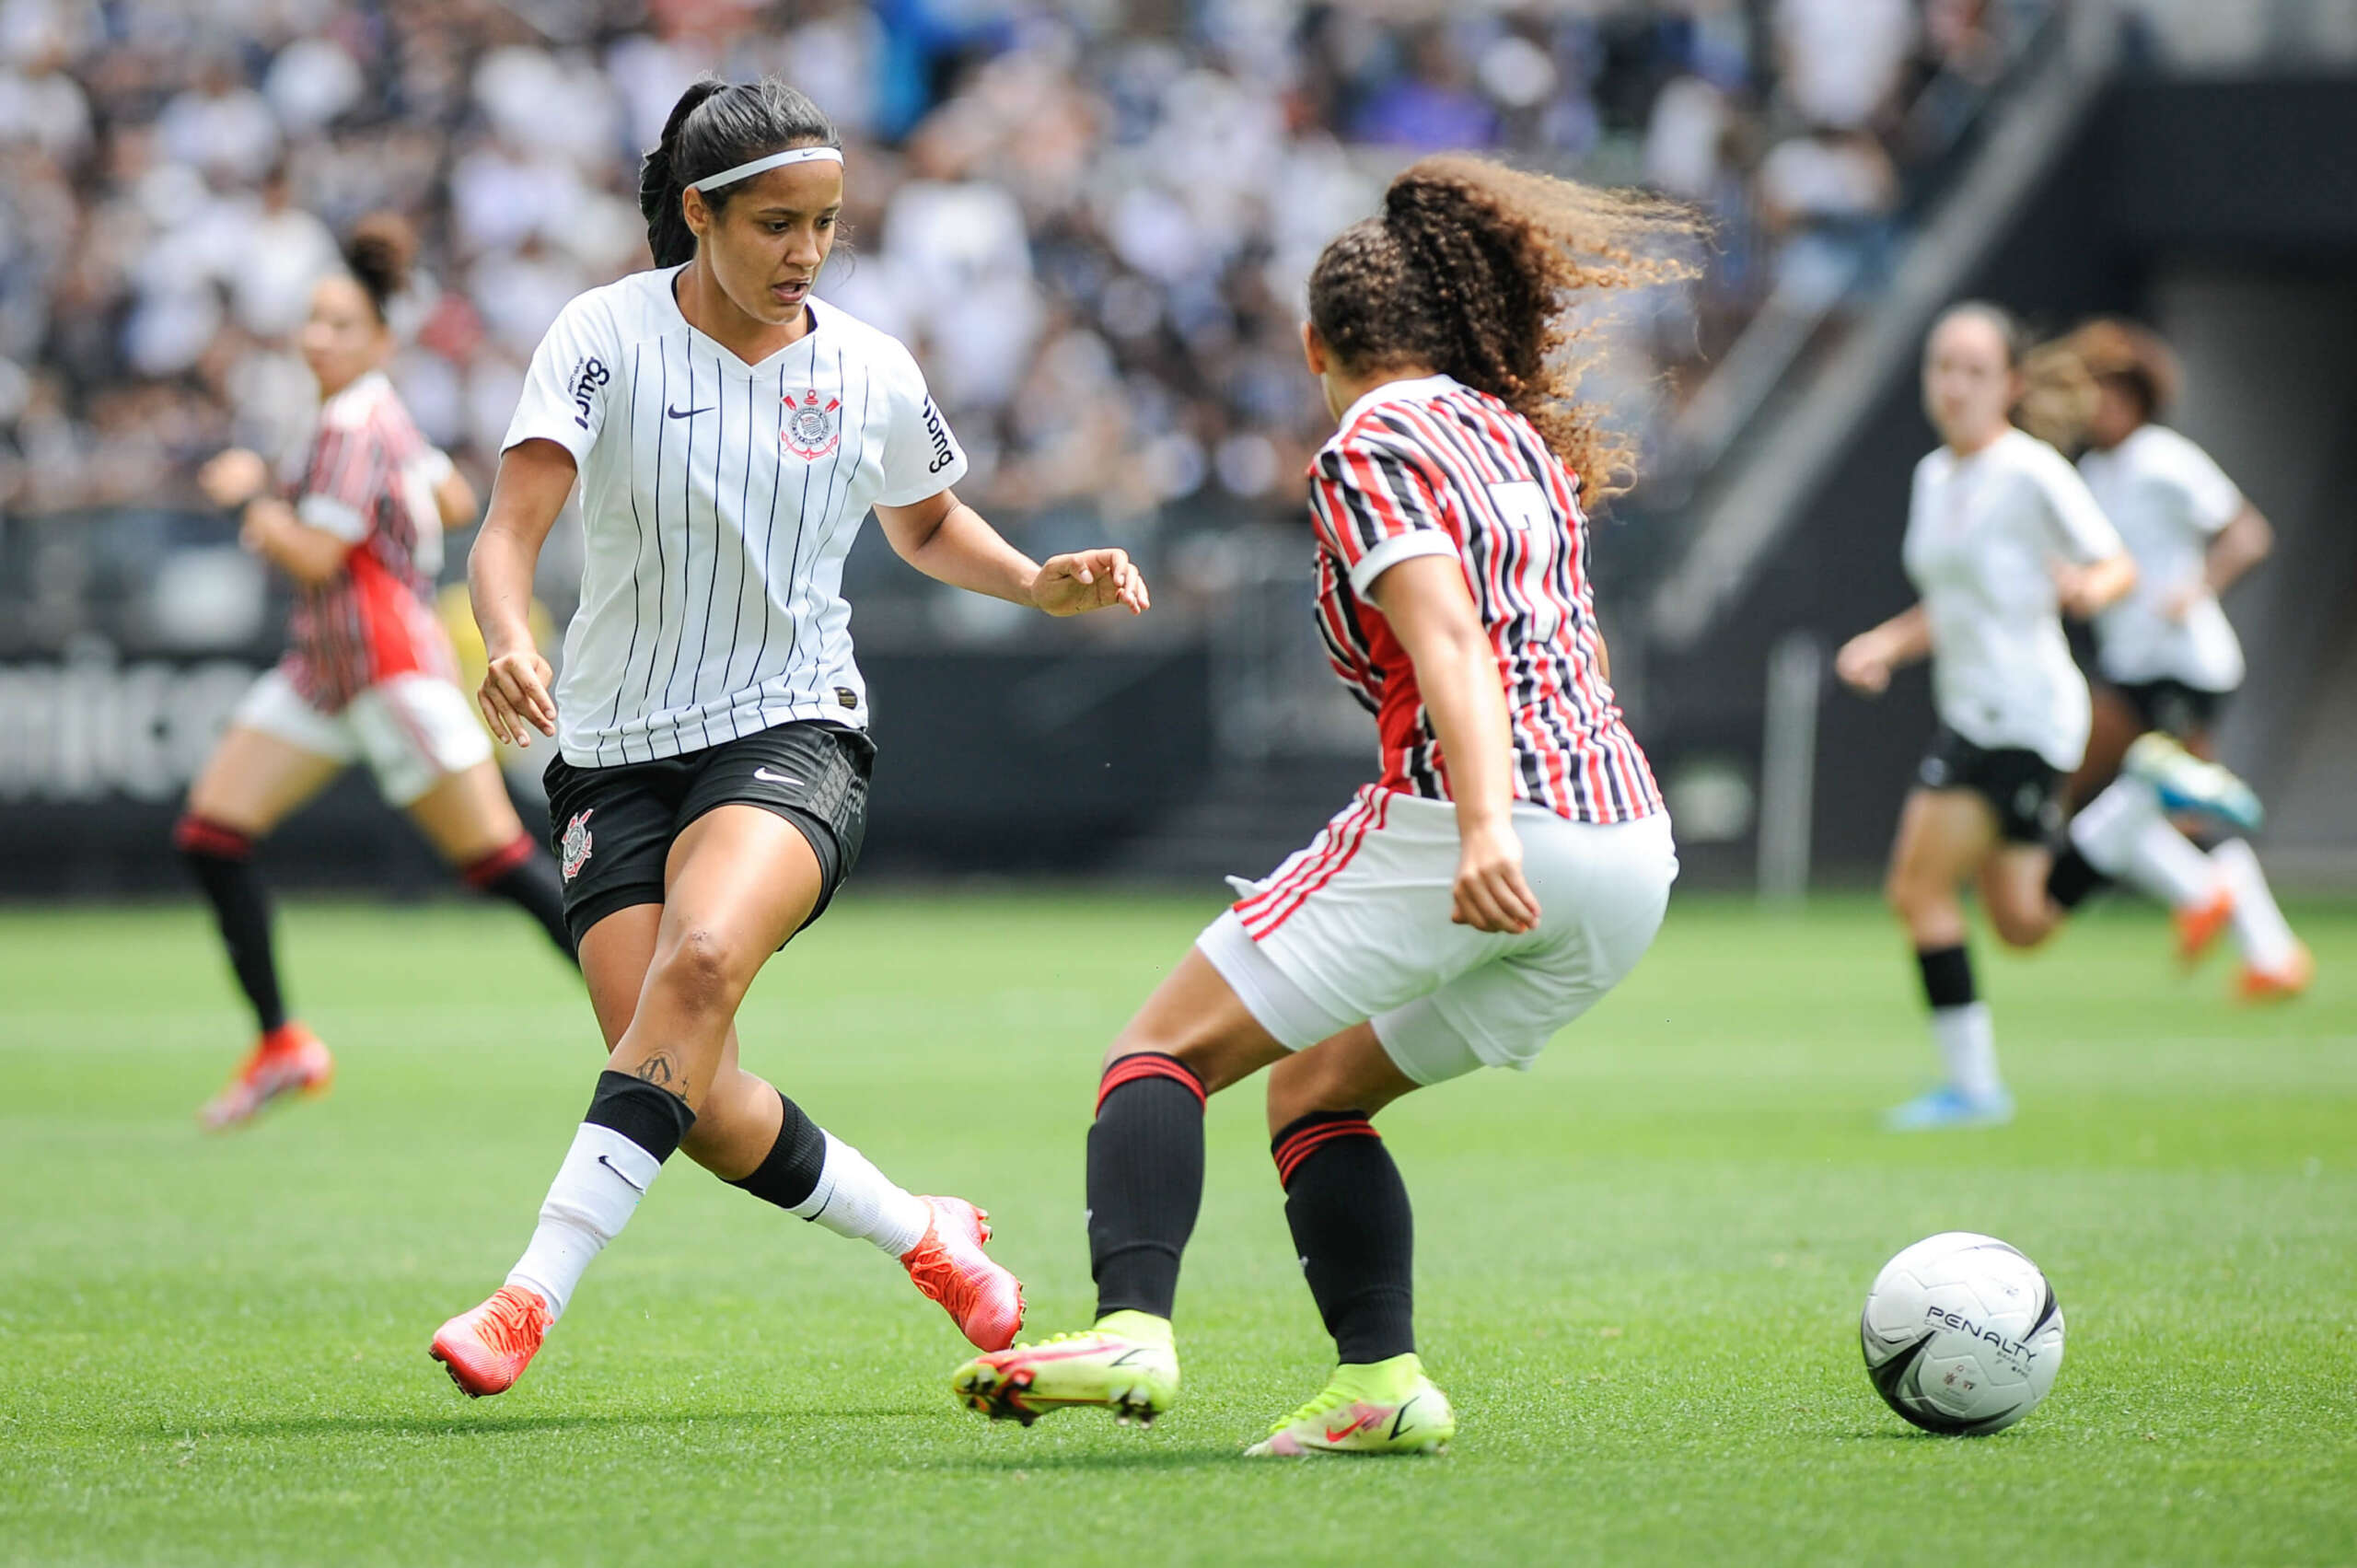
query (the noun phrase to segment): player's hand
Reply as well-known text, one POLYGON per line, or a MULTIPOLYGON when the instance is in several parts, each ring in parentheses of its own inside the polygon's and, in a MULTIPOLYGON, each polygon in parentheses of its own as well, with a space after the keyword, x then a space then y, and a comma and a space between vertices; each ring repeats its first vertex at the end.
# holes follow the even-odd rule
POLYGON ((482 713, 495 739, 528 749, 532 728, 552 738, 557 734, 555 707, 547 687, 552 674, 552 665, 534 649, 528 648, 492 658, 478 694, 482 713))
POLYGON ((2182 584, 2171 590, 2161 603, 2163 616, 2172 624, 2183 624, 2194 608, 2209 590, 2206 582, 2197 578, 2182 584))
POLYGON ((1887 691, 1892 675, 1890 661, 1869 632, 1850 639, 1838 652, 1835 660, 1835 673, 1843 683, 1863 695, 1878 696, 1887 691))
POLYGON ((199 487, 209 502, 226 510, 240 506, 267 489, 270 478, 267 465, 260 456, 248 448, 233 448, 221 452, 203 465, 197 476, 199 487))
POLYGON ((1503 821, 1464 832, 1459 863, 1453 888, 1452 922, 1486 933, 1520 934, 1534 928, 1540 917, 1540 906, 1523 876, 1521 844, 1510 823, 1503 821))
POLYGON ((2095 569, 2068 564, 2055 566, 2053 574, 2060 609, 2075 619, 2091 619, 2110 602, 2110 595, 2106 593, 2109 582, 2095 569))
POLYGON ((1054 556, 1042 564, 1031 587, 1031 598, 1037 608, 1053 616, 1070 616, 1120 604, 1128 607, 1134 615, 1150 608, 1150 595, 1142 575, 1122 549, 1106 548, 1054 556))

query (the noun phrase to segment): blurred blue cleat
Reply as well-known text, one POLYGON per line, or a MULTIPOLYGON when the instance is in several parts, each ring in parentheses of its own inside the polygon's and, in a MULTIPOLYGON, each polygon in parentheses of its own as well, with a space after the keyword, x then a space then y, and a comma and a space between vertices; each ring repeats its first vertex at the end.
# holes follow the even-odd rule
POLYGON ((2010 1095, 2001 1088, 1987 1097, 1972 1097, 1952 1085, 1943 1085, 1885 1113, 1885 1129, 1895 1132, 1931 1131, 2005 1124, 2014 1118, 2014 1103, 2010 1095))
POLYGON ((2128 749, 2121 771, 2152 785, 2168 814, 2192 813, 2244 832, 2257 831, 2264 820, 2264 807, 2250 786, 2224 766, 2197 758, 2173 739, 2155 731, 2140 737, 2128 749))

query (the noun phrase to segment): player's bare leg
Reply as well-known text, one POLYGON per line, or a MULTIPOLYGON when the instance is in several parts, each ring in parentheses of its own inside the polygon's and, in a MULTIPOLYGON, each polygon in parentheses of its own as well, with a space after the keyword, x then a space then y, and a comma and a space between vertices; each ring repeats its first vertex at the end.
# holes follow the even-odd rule
POLYGON ((1203 1178, 1202 1115, 1206 1097, 1285 1055, 1284 1048, 1268 1034, 1200 950, 1192 947, 1109 1050, 1086 1149, 1091 1269, 1099 1292, 1093 1328, 971 1359, 952 1376, 955 1396, 970 1410, 1028 1423, 1048 1411, 1083 1405, 1111 1409, 1122 1422, 1149 1423, 1175 1401, 1179 1379, 1171 1316, 1181 1255, 1199 1213, 1203 1178))
POLYGON ((1943 1084, 1888 1112, 1885 1124, 1903 1132, 2008 1121, 2012 1107, 1998 1073, 1991 1015, 1977 994, 1967 943, 1967 926, 1958 889, 1988 863, 2000 843, 1996 816, 1987 801, 1970 790, 1918 788, 1907 798, 1886 882, 1886 898, 1911 941, 1924 988, 1931 1028, 1945 1075, 1943 1084))
POLYGON ((285 1094, 322 1095, 332 1082, 333 1057, 308 1028, 286 1016, 277 973, 267 891, 250 859, 255 844, 334 779, 343 763, 257 729, 238 725, 225 734, 192 787, 174 840, 210 902, 238 982, 255 1014, 259 1039, 226 1084, 199 1112, 204 1126, 218 1130, 242 1124, 285 1094))

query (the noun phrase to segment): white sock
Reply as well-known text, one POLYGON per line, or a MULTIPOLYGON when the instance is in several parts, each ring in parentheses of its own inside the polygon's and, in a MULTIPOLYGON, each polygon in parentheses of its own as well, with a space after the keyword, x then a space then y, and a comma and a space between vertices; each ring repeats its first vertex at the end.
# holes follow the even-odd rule
POLYGON ((2299 944, 2275 900, 2256 854, 2246 841, 2235 838, 2218 846, 2208 858, 2223 878, 2234 900, 2233 925, 2245 958, 2255 968, 2273 973, 2292 965, 2299 944))
POLYGON ((1994 1046, 1992 1020, 1987 1004, 1977 1001, 1964 1005, 1933 1009, 1930 1016, 1933 1037, 1946 1070, 1949 1083, 1973 1099, 1987 1099, 2002 1092, 1994 1046))
POLYGON ((2131 845, 2125 876, 2131 884, 2176 911, 2198 910, 2208 906, 2222 889, 2221 869, 2165 818, 2158 818, 2142 825, 2131 845))
POLYGON ((588 1263, 621 1231, 661 1167, 661 1161, 620 1132, 595 1123, 582 1124, 544 1201, 532 1239, 506 1281, 533 1290, 548 1302, 552 1320, 561 1316, 588 1263))
POLYGON ((865 1239, 897 1260, 922 1241, 933 1220, 931 1206, 897 1186, 854 1148, 825 1132, 826 1156, 819 1181, 809 1196, 791 1212, 842 1236, 865 1239))
POLYGON ((2121 775, 2072 819, 2068 830, 2072 842, 2087 862, 2107 876, 2119 879, 2131 877, 2131 863, 2144 829, 2154 822, 2166 823, 2154 787, 2141 779, 2121 775))

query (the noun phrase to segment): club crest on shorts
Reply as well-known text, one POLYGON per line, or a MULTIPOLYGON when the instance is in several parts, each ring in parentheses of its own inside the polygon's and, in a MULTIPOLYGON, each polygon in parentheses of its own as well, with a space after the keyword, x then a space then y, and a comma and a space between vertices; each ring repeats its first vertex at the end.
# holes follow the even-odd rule
POLYGON ((594 807, 578 812, 569 820, 561 842, 561 870, 563 880, 569 884, 577 875, 591 855, 593 843, 592 835, 587 825, 594 807))
POLYGON ((821 403, 819 391, 811 388, 798 400, 789 394, 783 401, 787 409, 781 426, 781 443, 789 450, 807 460, 814 460, 834 451, 841 439, 840 398, 830 398, 821 403))

